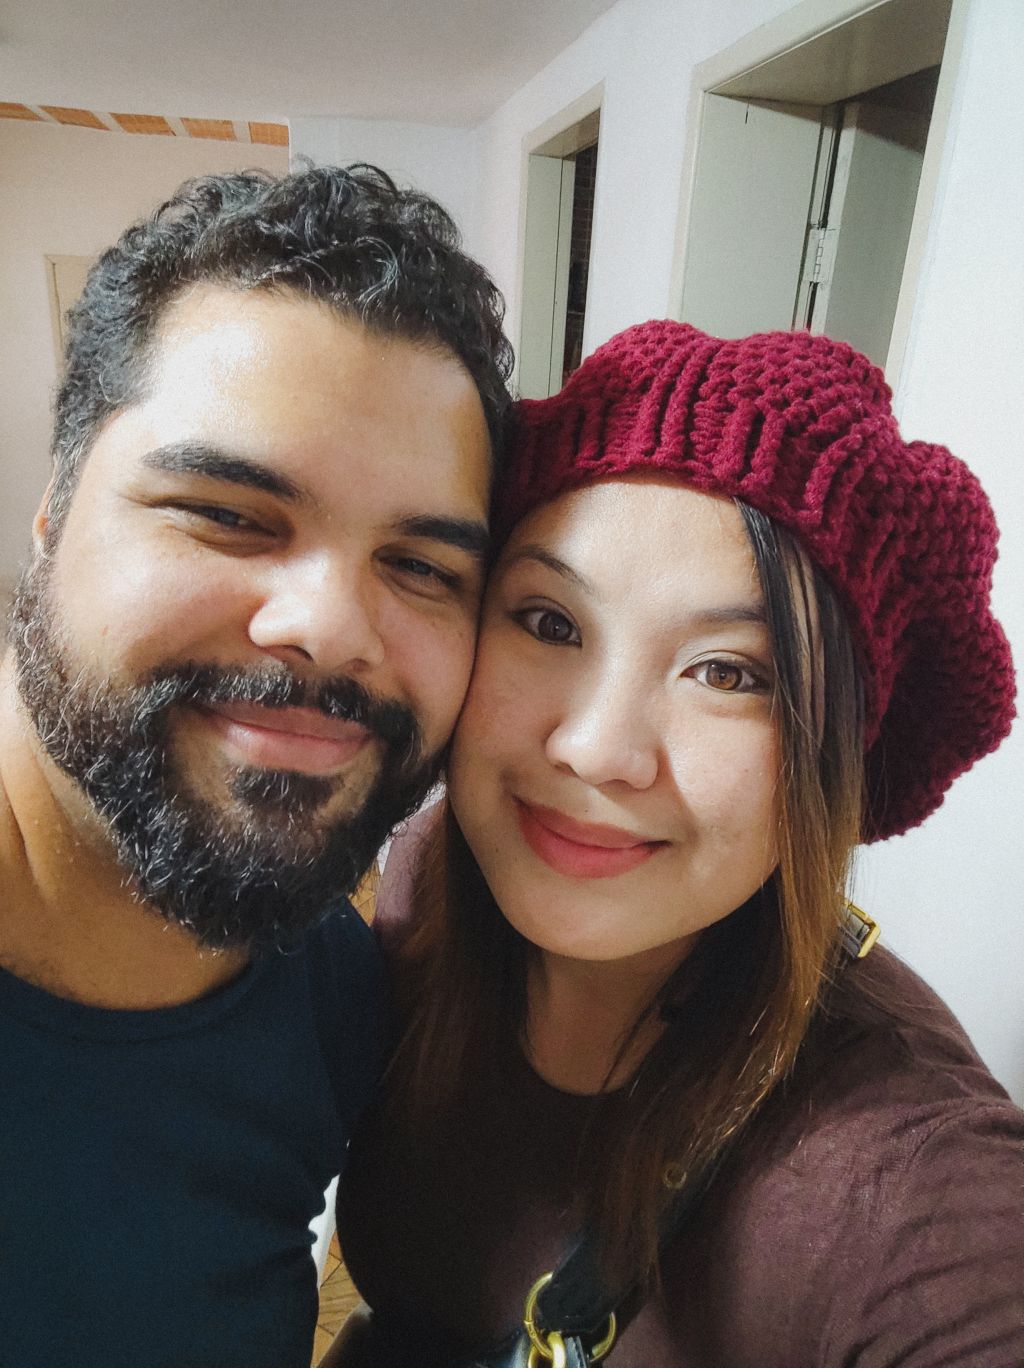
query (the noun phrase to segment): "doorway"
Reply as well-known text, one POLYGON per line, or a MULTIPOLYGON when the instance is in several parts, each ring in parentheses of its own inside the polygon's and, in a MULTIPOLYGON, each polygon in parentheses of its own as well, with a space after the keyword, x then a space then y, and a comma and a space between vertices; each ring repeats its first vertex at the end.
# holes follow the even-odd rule
POLYGON ((697 70, 694 92, 696 138, 676 286, 677 316, 721 337, 802 326, 848 341, 893 375, 899 367, 916 270, 915 241, 922 242, 928 213, 926 158, 936 159, 955 66, 956 43, 951 41, 953 0, 883 0, 836 24, 836 0, 818 0, 802 9, 815 31, 793 34, 782 51, 761 31, 697 70))
POLYGON ((827 108, 812 202, 793 325, 846 340, 880 366, 885 366, 908 246, 940 67, 933 67, 827 108))
POLYGON ((528 155, 519 366, 519 392, 526 398, 541 398, 557 392, 582 358, 594 207, 597 179, 600 113, 597 108, 544 142, 528 155))

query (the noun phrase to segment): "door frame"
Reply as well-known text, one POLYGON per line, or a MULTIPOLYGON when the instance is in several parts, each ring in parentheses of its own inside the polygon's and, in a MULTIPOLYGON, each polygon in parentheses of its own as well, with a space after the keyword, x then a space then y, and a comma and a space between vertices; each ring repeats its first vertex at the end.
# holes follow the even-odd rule
POLYGON ((521 396, 531 398, 547 397, 561 389, 572 232, 572 214, 575 168, 571 159, 534 152, 529 155, 526 186, 527 206, 519 316, 518 385, 521 396))
MULTIPOLYGON (((605 87, 603 80, 580 95, 564 108, 524 135, 521 145, 516 297, 518 305, 518 331, 514 382, 518 385, 521 357, 521 345, 524 313, 526 234, 530 157, 535 155, 565 158, 588 144, 588 127, 596 114, 599 118, 604 100, 605 87), (583 128, 582 142, 575 132, 582 124, 583 128)), ((599 135, 596 180, 599 187, 602 140, 599 135)), ((586 307, 588 311, 594 273, 589 274, 586 307)), ((594 233, 598 232, 596 211, 594 217, 594 233)), ((594 241, 592 237, 591 250, 593 255, 594 241)))
MULTIPOLYGON (((669 311, 672 317, 681 318, 689 221, 693 200, 705 97, 711 93, 727 93, 719 89, 811 41, 888 4, 892 0, 806 0, 695 67, 689 96, 680 202, 670 284, 669 311)), ((953 107, 971 0, 952 0, 938 83, 890 342, 884 368, 889 382, 899 399, 899 386, 927 243, 928 233, 947 145, 948 126, 953 107)))

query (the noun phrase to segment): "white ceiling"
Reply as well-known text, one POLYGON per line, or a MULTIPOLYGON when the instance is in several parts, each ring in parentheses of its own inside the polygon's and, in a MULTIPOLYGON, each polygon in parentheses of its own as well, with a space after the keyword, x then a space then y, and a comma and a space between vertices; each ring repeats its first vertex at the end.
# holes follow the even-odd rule
POLYGON ((488 115, 616 1, 612 0, 37 0, 5 0, 0 15, 0 101, 53 104, 111 111, 231 118, 281 119, 290 116, 334 115, 470 126, 488 115))

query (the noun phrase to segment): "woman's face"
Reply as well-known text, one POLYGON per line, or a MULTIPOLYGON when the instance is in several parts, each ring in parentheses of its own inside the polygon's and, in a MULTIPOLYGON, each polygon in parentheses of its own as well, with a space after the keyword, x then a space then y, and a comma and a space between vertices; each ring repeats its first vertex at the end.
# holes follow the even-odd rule
POLYGON ((776 792, 780 752, 772 712, 772 658, 760 587, 740 512, 730 501, 648 478, 608 481, 568 494, 536 511, 519 525, 502 554, 488 592, 475 670, 453 749, 449 785, 455 813, 500 908, 516 930, 550 954, 599 962, 645 956, 658 963, 679 959, 694 934, 739 907, 766 879, 776 865, 776 792))

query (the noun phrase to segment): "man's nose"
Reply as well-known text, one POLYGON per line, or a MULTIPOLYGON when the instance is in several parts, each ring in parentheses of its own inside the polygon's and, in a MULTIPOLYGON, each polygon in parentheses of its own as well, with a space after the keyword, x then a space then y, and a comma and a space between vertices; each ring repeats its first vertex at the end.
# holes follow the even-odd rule
POLYGON ((290 662, 297 656, 326 673, 364 674, 379 667, 387 656, 381 628, 381 596, 384 591, 370 564, 358 564, 323 555, 278 569, 248 627, 251 641, 263 650, 290 662))
POLYGON ((545 749, 549 761, 557 767, 567 769, 594 788, 619 782, 639 790, 650 788, 657 778, 660 762, 660 746, 651 701, 625 673, 590 681, 578 680, 576 688, 565 698, 560 717, 548 736, 545 749))

